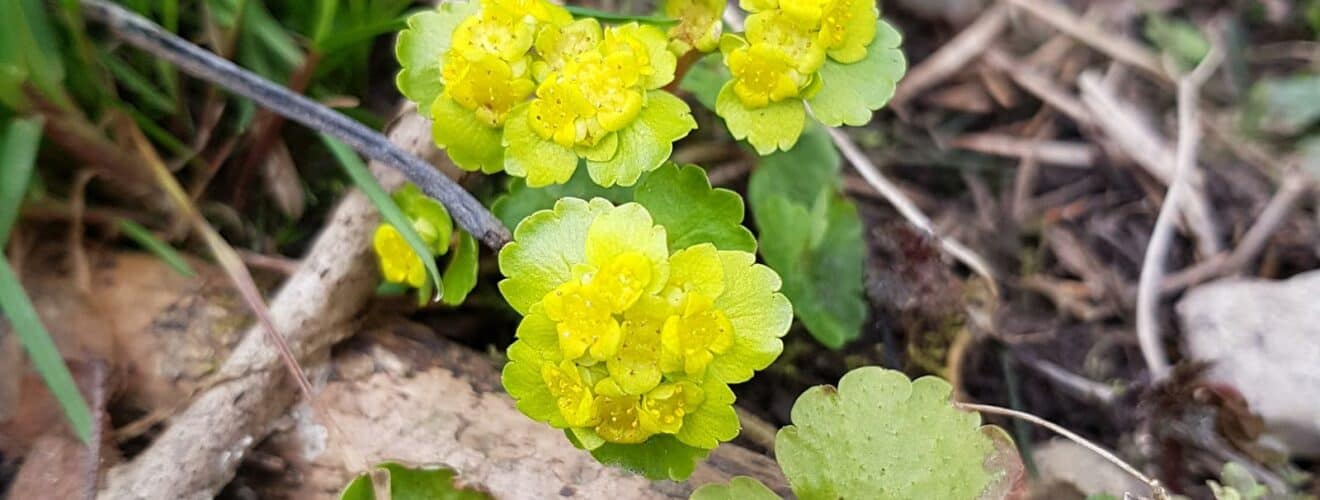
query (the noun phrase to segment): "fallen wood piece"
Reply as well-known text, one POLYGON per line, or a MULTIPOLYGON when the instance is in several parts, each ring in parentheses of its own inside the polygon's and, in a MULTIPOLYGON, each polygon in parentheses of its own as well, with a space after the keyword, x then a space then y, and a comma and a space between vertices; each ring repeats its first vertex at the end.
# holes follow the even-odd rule
MULTIPOLYGON (((501 388, 499 371, 486 355, 435 336, 428 327, 401 320, 390 320, 354 337, 334 360, 334 372, 319 393, 319 402, 346 434, 349 446, 371 465, 389 461, 415 465, 442 465, 455 470, 461 482, 478 487, 501 499, 568 497, 586 499, 687 499, 695 485, 727 481, 735 475, 753 476, 785 495, 789 491, 777 465, 770 458, 727 443, 716 449, 708 459, 699 465, 689 483, 653 482, 623 470, 599 464, 587 452, 572 447, 563 432, 525 417, 501 388)), ((279 475, 283 480, 261 494, 271 498, 333 499, 355 474, 343 467, 324 427, 312 418, 311 407, 304 402, 292 409, 292 426, 271 436, 268 449, 288 463, 291 470, 279 475)))
MULTIPOLYGON (((271 430, 271 424, 294 400, 293 388, 278 360, 274 347, 269 345, 258 327, 251 327, 233 353, 218 371, 218 383, 197 397, 147 449, 133 461, 111 470, 100 499, 211 499, 232 477, 246 451, 271 430)), ((370 238, 379 219, 376 210, 363 194, 354 190, 340 203, 306 258, 270 303, 270 313, 276 329, 285 336, 291 349, 303 360, 310 354, 322 351, 353 332, 353 322, 371 297, 378 280, 370 251, 370 238)), ((430 157, 437 153, 431 143, 429 122, 410 112, 390 132, 391 141, 415 155, 430 157)), ((373 162, 370 168, 387 190, 403 183, 399 173, 373 162)))

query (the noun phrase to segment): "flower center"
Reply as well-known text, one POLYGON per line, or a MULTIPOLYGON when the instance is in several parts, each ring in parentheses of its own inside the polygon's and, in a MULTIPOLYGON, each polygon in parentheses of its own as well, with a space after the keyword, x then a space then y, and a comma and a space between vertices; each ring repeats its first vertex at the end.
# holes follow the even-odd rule
POLYGON ((666 321, 661 333, 661 339, 663 351, 661 364, 664 371, 682 371, 689 375, 700 375, 717 354, 722 354, 730 349, 733 343, 733 326, 724 313, 714 308, 712 300, 699 293, 688 294, 683 314, 669 317, 666 321))

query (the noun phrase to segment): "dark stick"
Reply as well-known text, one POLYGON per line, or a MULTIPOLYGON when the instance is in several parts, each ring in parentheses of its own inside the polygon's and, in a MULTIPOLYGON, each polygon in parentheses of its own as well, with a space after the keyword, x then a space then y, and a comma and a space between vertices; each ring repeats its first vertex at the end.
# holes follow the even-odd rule
POLYGON ((104 0, 81 0, 87 18, 105 25, 119 38, 140 49, 173 63, 187 73, 245 97, 289 119, 336 138, 365 156, 396 169, 428 195, 443 203, 458 224, 492 249, 498 249, 511 240, 509 230, 470 194, 428 163, 397 148, 379 133, 325 106, 243 69, 235 64, 165 31, 150 21, 104 0))

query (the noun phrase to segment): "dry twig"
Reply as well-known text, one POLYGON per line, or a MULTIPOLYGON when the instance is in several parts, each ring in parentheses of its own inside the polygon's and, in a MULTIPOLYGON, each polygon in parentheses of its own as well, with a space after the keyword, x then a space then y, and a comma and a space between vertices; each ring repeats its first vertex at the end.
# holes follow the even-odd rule
POLYGON ((1178 81, 1177 90, 1179 133, 1175 165, 1164 202, 1160 210, 1145 255, 1139 282, 1136 309, 1136 331, 1143 356, 1150 370, 1153 381, 1160 382, 1169 376, 1171 369, 1161 341, 1158 317, 1159 285, 1163 278, 1165 265, 1173 231, 1174 213, 1182 197, 1190 195, 1190 180, 1194 174, 1201 134, 1199 118, 1199 89, 1218 67, 1223 57, 1222 49, 1216 44, 1192 72, 1178 81))

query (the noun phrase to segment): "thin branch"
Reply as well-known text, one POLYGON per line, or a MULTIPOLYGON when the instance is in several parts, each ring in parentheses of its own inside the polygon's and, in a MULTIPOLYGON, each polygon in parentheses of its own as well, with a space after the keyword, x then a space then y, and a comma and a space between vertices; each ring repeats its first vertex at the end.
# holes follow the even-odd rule
POLYGON ((1201 136, 1199 117, 1199 89, 1221 63, 1223 54, 1219 44, 1215 44, 1192 73, 1178 80, 1177 96, 1179 131, 1174 170, 1163 204, 1160 209, 1144 258, 1139 282, 1136 309, 1136 331, 1142 353, 1150 370, 1153 381, 1159 382, 1168 377, 1171 368, 1160 338, 1160 331, 1157 312, 1160 299, 1160 284, 1163 279, 1165 263, 1173 235, 1173 226, 1180 200, 1190 188, 1188 179, 1193 175, 1201 136))
POLYGON ((499 249, 511 239, 509 230, 471 195, 428 163, 403 151, 390 143, 383 135, 323 105, 262 78, 218 56, 163 30, 152 22, 104 0, 81 0, 87 18, 103 24, 120 39, 155 56, 177 65, 185 72, 247 98, 291 120, 335 137, 367 157, 398 170, 425 193, 443 203, 458 224, 493 249, 499 249))
POLYGON ((1157 499, 1169 497, 1159 482, 1145 475, 1103 447, 1059 425, 1032 414, 1016 410, 989 405, 959 402, 953 402, 954 406, 967 410, 1010 417, 1026 421, 1045 428, 1058 434, 1080 445, 1097 454, 1150 487, 1152 496, 1157 499))

